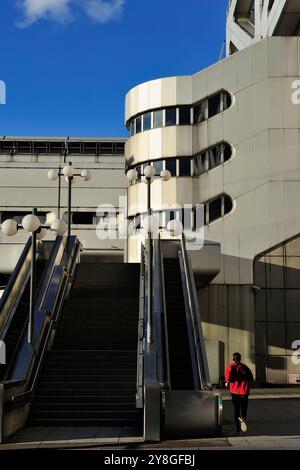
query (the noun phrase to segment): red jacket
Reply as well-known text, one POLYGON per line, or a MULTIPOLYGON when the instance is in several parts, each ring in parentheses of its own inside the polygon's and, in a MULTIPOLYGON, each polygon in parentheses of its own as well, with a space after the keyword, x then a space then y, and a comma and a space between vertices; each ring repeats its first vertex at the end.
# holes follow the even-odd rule
POLYGON ((225 372, 225 381, 230 383, 230 394, 249 395, 249 382, 253 381, 253 376, 251 371, 245 364, 233 362, 234 363, 229 364, 225 372))

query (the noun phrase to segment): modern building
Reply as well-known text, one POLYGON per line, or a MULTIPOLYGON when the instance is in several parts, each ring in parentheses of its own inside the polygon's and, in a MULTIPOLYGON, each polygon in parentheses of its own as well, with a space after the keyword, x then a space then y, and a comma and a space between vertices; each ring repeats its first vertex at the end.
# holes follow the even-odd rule
POLYGON ((195 275, 202 274, 197 285, 206 341, 219 341, 219 347, 225 346, 225 361, 229 360, 235 350, 241 351, 244 361, 250 364, 259 382, 284 383, 300 380, 300 366, 292 359, 297 347, 295 341, 300 340, 300 204, 300 108, 292 98, 300 67, 300 3, 294 0, 234 0, 229 3, 227 23, 227 58, 193 75, 158 79, 136 86, 126 95, 126 125, 130 133, 125 152, 127 170, 135 168, 140 176, 128 189, 128 213, 137 231, 129 237, 127 250, 128 262, 139 261, 143 215, 146 211, 147 189, 142 180, 144 166, 151 164, 155 167, 157 176, 164 169, 168 169, 173 177, 166 183, 155 177, 152 187, 152 209, 161 215, 160 220, 162 237, 170 237, 165 229, 167 220, 181 217, 183 205, 192 206, 191 214, 195 217, 198 205, 202 205, 204 212, 204 248, 218 242, 221 246, 220 263, 212 281, 203 282, 203 272, 212 272, 212 266, 218 258, 214 251, 213 262, 207 256, 201 257, 201 250, 190 252, 195 275))
MULTIPOLYGON (((72 233, 77 234, 84 247, 84 257, 105 260, 107 256, 122 260, 124 256, 124 241, 113 235, 108 240, 97 236, 96 228, 100 224, 103 231, 106 226, 105 219, 109 220, 111 233, 117 230, 117 219, 119 211, 120 199, 126 195, 127 182, 124 173, 124 138, 102 138, 40 137, 0 137, 0 224, 11 217, 21 223, 22 218, 36 206, 41 222, 49 222, 54 215, 67 219, 67 184, 63 177, 61 181, 61 193, 59 201, 58 181, 54 182, 48 180, 47 175, 48 170, 62 168, 71 161, 78 174, 84 169, 89 169, 92 173, 92 179, 85 183, 80 177, 76 177, 72 189, 72 233)), ((19 257, 25 241, 28 236, 20 230, 17 235, 9 238, 0 233, 0 273, 12 271, 19 257)), ((49 230, 47 238, 54 238, 49 230)))

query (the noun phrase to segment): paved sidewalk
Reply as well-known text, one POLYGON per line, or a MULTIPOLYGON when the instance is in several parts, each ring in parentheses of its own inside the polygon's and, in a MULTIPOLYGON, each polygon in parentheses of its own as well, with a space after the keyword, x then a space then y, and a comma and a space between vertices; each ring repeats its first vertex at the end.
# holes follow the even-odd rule
POLYGON ((156 444, 145 444, 137 429, 130 428, 100 428, 94 427, 78 428, 74 427, 60 428, 55 427, 49 428, 28 428, 21 431, 4 445, 0 446, 0 450, 7 450, 37 448, 72 448, 103 449, 182 449, 186 450, 207 449, 225 450, 244 449, 300 449, 300 387, 291 388, 259 388, 252 390, 249 406, 249 432, 237 435, 233 418, 233 410, 228 391, 221 391, 224 398, 223 423, 222 437, 208 439, 164 441, 156 444))

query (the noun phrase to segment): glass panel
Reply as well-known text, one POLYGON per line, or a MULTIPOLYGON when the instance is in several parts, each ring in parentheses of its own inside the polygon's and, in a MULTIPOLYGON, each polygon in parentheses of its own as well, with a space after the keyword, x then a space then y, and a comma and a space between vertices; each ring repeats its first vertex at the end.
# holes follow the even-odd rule
POLYGON ((76 212, 72 214, 72 223, 80 225, 80 224, 87 225, 93 225, 94 223, 94 219, 96 215, 94 212, 76 212))
POLYGON ((232 155, 232 151, 231 146, 227 144, 223 144, 224 157, 224 161, 226 161, 230 159, 232 155))
POLYGON ((218 92, 218 94, 213 96, 208 99, 208 118, 210 118, 220 113, 221 96, 218 92))
POLYGON ((209 169, 213 169, 214 168, 222 163, 222 153, 221 146, 217 146, 208 150, 208 157, 209 165, 209 169))
POLYGON ((133 136, 135 133, 135 120, 133 120, 130 124, 130 136, 133 136))
POLYGON ((209 222, 211 222, 219 218, 221 218, 222 214, 222 198, 219 198, 209 203, 209 222))
POLYGON ((136 133, 140 133, 141 131, 141 121, 142 119, 140 115, 137 119, 136 117, 135 123, 136 121, 136 133))
POLYGON ((188 158, 180 158, 179 161, 179 176, 191 176, 191 160, 188 158))
POLYGON ((168 108, 170 109, 166 109, 166 126, 171 126, 176 125, 176 108, 168 108))
POLYGON ((153 164, 153 165, 155 169, 155 176, 160 176, 160 174, 163 169, 163 160, 158 160, 160 161, 155 161, 153 164))
POLYGON ((197 176, 203 174, 206 170, 207 172, 206 163, 206 152, 200 154, 194 158, 194 175, 197 176))
POLYGON ((223 93, 223 109, 224 111, 230 107, 231 105, 231 97, 229 93, 225 91, 223 93))
POLYGON ((143 117, 143 131, 147 131, 147 130, 151 129, 151 113, 146 113, 143 117))
POLYGON ((166 169, 169 170, 172 176, 176 176, 176 159, 166 159, 166 169))
POLYGON ((163 111, 161 110, 159 111, 155 111, 153 114, 153 128, 159 128, 163 126, 163 111))
POLYGON ((203 101, 194 107, 194 124, 198 124, 206 120, 206 114, 207 100, 205 100, 203 101))
POLYGON ((230 212, 232 210, 233 206, 231 198, 228 196, 224 196, 224 213, 226 214, 230 212))
POLYGON ((186 107, 180 107, 179 110, 179 124, 182 125, 186 125, 191 124, 191 118, 190 107, 186 107))

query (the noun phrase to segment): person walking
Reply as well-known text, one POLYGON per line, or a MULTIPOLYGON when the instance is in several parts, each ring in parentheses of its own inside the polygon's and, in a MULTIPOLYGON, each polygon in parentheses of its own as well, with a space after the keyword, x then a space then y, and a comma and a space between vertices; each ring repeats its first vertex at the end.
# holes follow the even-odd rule
POLYGON ((229 388, 234 409, 234 418, 238 431, 247 432, 247 421, 248 399, 250 388, 249 383, 253 381, 253 376, 251 370, 246 365, 241 362, 241 354, 237 352, 233 354, 233 362, 229 364, 225 372, 225 386, 229 388))

